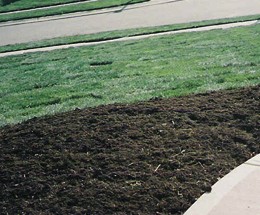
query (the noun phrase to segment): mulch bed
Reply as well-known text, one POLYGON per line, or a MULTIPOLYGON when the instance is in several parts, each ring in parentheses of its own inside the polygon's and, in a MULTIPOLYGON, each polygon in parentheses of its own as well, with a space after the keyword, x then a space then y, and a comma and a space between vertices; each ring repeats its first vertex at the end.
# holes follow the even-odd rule
POLYGON ((255 87, 185 96, 171 99, 162 99, 156 98, 150 101, 131 104, 116 104, 68 112, 56 115, 33 119, 15 126, 2 128, 0 132, 0 214, 141 214, 183 214, 204 192, 210 192, 212 185, 231 170, 256 154, 260 152, 260 85, 255 87))

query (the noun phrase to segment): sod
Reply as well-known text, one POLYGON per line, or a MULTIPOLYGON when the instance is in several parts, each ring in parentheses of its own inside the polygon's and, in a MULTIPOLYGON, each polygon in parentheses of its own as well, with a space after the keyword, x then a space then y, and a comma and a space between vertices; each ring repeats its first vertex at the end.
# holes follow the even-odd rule
POLYGON ((172 97, 214 90, 238 88, 245 86, 256 85, 260 83, 259 56, 259 24, 254 26, 204 32, 157 37, 142 40, 68 49, 42 53, 38 53, 2 58, 0 60, 0 94, 1 110, 0 108, 1 125, 14 124, 32 118, 80 108, 90 107, 118 102, 129 103, 146 100, 156 97, 172 97))
POLYGON ((149 0, 104 0, 100 1, 96 1, 90 2, 86 1, 86 3, 79 4, 73 5, 67 5, 59 7, 46 9, 29 11, 22 11, 18 13, 6 14, 0 14, 0 22, 4 22, 11 21, 27 19, 34 18, 44 17, 58 15, 63 15, 63 14, 79 12, 86 11, 90 11, 100 9, 109 8, 128 5, 130 4, 134 4, 149 1, 149 0))
POLYGON ((45 1, 37 0, 32 1, 28 0, 14 0, 15 3, 9 4, 2 4, 2 6, 0 6, 0 13, 3 13, 17 11, 21 11, 31 9, 40 8, 44 7, 60 5, 65 4, 79 2, 86 2, 90 0, 43 0, 45 1))

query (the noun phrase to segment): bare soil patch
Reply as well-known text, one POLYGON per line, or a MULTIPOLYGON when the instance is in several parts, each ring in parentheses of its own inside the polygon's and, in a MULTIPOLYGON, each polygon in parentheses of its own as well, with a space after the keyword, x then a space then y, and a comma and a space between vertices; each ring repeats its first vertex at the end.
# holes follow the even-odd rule
POLYGON ((47 117, 33 119, 18 125, 2 128, 0 132, 0 147, 1 152, 0 161, 0 214, 161 214, 181 214, 205 192, 210 192, 212 185, 238 165, 260 152, 260 90, 257 86, 236 90, 220 91, 169 99, 154 99, 149 101, 132 104, 116 104, 74 111, 47 117))

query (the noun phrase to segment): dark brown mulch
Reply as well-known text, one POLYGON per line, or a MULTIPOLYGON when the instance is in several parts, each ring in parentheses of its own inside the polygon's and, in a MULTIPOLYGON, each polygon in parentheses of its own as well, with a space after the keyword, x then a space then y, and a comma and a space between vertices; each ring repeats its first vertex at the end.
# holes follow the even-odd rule
POLYGON ((36 118, 15 126, 2 129, 0 133, 0 143, 1 147, 0 168, 0 210, 1 214, 156 214, 183 214, 193 202, 205 192, 210 192, 211 186, 218 180, 234 168, 260 151, 260 90, 258 86, 250 88, 193 95, 170 99, 154 99, 149 101, 132 104, 117 104, 85 109, 42 118, 36 118))

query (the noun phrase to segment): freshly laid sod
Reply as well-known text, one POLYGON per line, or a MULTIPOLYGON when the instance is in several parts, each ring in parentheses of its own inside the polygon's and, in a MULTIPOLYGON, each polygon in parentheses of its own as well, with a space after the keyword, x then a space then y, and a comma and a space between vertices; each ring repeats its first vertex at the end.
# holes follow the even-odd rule
POLYGON ((109 8, 114 7, 121 6, 138 3, 149 1, 150 0, 101 0, 99 1, 82 3, 82 4, 73 5, 69 5, 56 8, 44 9, 43 10, 27 11, 19 13, 9 14, 0 14, 0 22, 3 22, 17 20, 32 18, 36 18, 49 16, 66 14, 67 13, 71 13, 85 11, 89 11, 99 9, 109 8))
POLYGON ((38 53, 2 58, 0 60, 0 126, 17 123, 37 116, 48 115, 69 110, 118 102, 126 103, 147 100, 154 97, 171 97, 214 90, 236 88, 244 86, 256 85, 260 83, 260 43, 259 39, 260 25, 213 31, 173 35, 140 40, 61 50, 43 53, 38 53))
POLYGON ((148 34, 164 32, 187 29, 202 27, 213 25, 217 25, 255 20, 260 20, 260 15, 251 15, 253 16, 248 16, 232 18, 213 20, 198 22, 189 23, 183 24, 178 24, 162 26, 147 28, 143 28, 124 30, 119 31, 105 32, 94 34, 82 35, 65 37, 45 40, 38 41, 29 43, 19 44, 12 45, 0 46, 0 53, 14 51, 46 47, 52 46, 69 44, 87 42, 105 41, 106 40, 134 36, 148 34))

